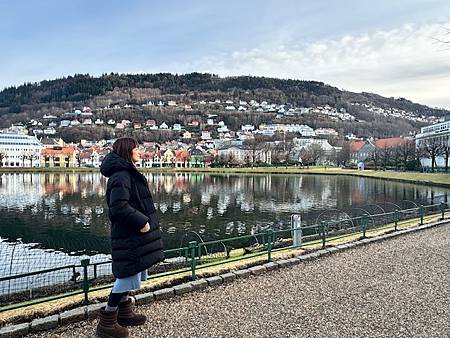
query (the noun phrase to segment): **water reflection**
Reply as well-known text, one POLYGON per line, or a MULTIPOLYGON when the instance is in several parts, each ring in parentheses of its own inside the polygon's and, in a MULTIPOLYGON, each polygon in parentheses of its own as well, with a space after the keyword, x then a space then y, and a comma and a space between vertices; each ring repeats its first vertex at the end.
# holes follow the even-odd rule
MULTIPOLYGON (((308 175, 285 176, 281 175, 214 175, 181 173, 177 174, 146 174, 162 221, 164 243, 167 248, 178 247, 186 234, 192 231, 200 234, 205 240, 251 233, 268 226, 288 227, 291 213, 301 213, 305 222, 313 222, 324 209, 349 209, 375 203, 388 203, 400 205, 405 200, 415 201, 450 192, 446 189, 355 177, 308 175)), ((57 173, 37 174, 27 173, 23 174, 0 174, 0 239, 13 243, 19 239, 24 243, 34 243, 35 248, 59 250, 69 255, 109 253, 109 229, 105 199, 106 180, 98 173, 57 173)))

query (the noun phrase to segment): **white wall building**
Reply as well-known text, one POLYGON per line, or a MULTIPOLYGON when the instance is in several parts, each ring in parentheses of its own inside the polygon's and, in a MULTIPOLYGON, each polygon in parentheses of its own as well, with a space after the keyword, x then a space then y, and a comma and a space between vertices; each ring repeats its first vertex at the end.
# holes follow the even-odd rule
MULTIPOLYGON (((443 145, 450 145, 450 115, 447 115, 443 122, 427 126, 421 128, 421 132, 415 136, 416 147, 420 148, 428 142, 436 142, 443 145)), ((437 167, 445 167, 445 158, 442 156, 436 156, 436 163, 437 167)), ((427 167, 431 167, 431 159, 427 158, 421 158, 421 162, 422 166, 427 167)))
POLYGON ((8 133, 0 133, 0 162, 3 167, 38 167, 40 164, 40 154, 42 146, 38 139, 34 136, 8 133))

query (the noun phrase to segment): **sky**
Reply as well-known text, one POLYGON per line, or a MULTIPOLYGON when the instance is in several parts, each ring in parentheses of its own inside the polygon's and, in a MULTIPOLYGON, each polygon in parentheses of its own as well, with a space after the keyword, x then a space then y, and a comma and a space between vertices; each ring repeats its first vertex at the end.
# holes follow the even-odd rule
POLYGON ((390 97, 403 97, 422 104, 450 109, 450 45, 439 41, 450 41, 450 1, 446 0, 359 0, 296 0, 141 0, 14 0, 0 0, 0 90, 8 86, 57 78, 78 73, 97 75, 110 72, 127 73, 170 73, 208 72, 224 76, 249 75, 321 81, 339 88, 356 92, 371 92, 390 97))

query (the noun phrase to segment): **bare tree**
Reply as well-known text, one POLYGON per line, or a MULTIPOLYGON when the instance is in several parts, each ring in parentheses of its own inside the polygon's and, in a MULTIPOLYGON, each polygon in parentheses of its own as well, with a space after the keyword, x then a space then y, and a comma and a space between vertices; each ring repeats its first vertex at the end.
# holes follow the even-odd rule
POLYGON ((313 162, 313 164, 317 165, 320 160, 322 159, 325 154, 325 150, 323 148, 320 144, 315 143, 310 145, 307 148, 310 153, 311 153, 311 157, 313 162))
POLYGON ((393 154, 395 162, 397 163, 399 167, 401 167, 404 172, 407 168, 409 163, 415 159, 415 145, 414 141, 410 140, 405 140, 402 144, 397 147, 393 149, 393 154))
POLYGON ((245 157, 245 163, 247 164, 251 164, 252 167, 255 166, 256 160, 256 155, 258 150, 261 149, 262 145, 260 141, 255 138, 251 139, 249 139, 244 141, 244 145, 246 145, 251 154, 246 154, 245 157))
POLYGON ((324 150, 320 144, 315 143, 313 144, 308 145, 310 146, 305 147, 301 150, 300 155, 303 164, 308 166, 311 165, 317 165, 321 159, 322 159, 325 154, 324 150))
POLYGON ((444 158, 445 164, 445 172, 448 172, 448 166, 450 155, 450 141, 446 142, 448 143, 442 145, 441 152, 444 158))
POLYGON ((443 50, 445 50, 450 49, 450 46, 447 45, 450 45, 450 28, 444 27, 440 27, 445 31, 444 33, 444 37, 442 38, 437 38, 433 37, 432 39, 436 41, 436 42, 445 46, 446 44, 447 46, 448 47, 443 50))
POLYGON ((380 162, 381 157, 380 150, 377 148, 376 148, 370 153, 369 158, 372 162, 373 161, 375 169, 376 171, 378 168, 378 166, 380 162))
POLYGON ((7 155, 6 151, 0 151, 0 167, 4 166, 3 165, 3 161, 5 158, 6 160, 8 156, 7 155))
POLYGON ((350 144, 349 142, 345 142, 342 146, 341 150, 336 153, 336 155, 335 160, 337 165, 339 165, 346 166, 346 165, 350 160, 350 152, 351 154, 350 148, 350 144))
POLYGON ((272 147, 272 162, 276 164, 286 164, 288 160, 288 153, 285 149, 285 144, 281 142, 277 143, 275 143, 272 147))
POLYGON ((424 155, 429 156, 431 160, 431 169, 433 173, 434 171, 437 166, 436 161, 436 157, 440 155, 442 151, 442 145, 440 141, 436 138, 429 138, 424 140, 423 140, 421 145, 421 149, 424 155))

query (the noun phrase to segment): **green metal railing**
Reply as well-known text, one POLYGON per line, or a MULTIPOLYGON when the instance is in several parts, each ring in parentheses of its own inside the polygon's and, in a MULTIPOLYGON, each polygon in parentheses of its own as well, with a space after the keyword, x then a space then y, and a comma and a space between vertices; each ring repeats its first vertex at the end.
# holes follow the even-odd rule
MULTIPOLYGON (((322 221, 318 224, 280 230, 268 229, 260 233, 204 242, 190 241, 188 246, 163 251, 167 257, 174 254, 179 257, 184 257, 185 266, 174 270, 152 274, 148 279, 155 279, 170 276, 189 276, 190 279, 195 280, 199 271, 208 268, 233 262, 266 256, 268 262, 272 261, 273 253, 284 250, 295 249, 300 247, 288 244, 294 233, 300 230, 302 241, 300 248, 307 245, 320 244, 323 248, 330 242, 345 238, 360 233, 362 238, 366 237, 368 231, 387 229, 391 227, 397 232, 400 220, 408 220, 419 218, 419 224, 424 224, 424 219, 427 214, 440 214, 442 220, 449 209, 447 202, 401 210, 397 209, 395 211, 377 214, 367 214, 347 219, 327 221, 322 221), (226 246, 236 242, 242 243, 252 240, 256 240, 253 251, 236 257, 230 257, 226 246), (207 250, 207 247, 222 246, 223 251, 207 250), (215 254, 226 255, 226 258, 219 259, 215 254), (375 222, 380 218, 379 225, 375 222)), ((91 285, 97 278, 97 266, 105 264, 111 264, 111 261, 91 263, 89 259, 82 259, 79 265, 70 265, 10 276, 0 277, 0 282, 67 269, 71 269, 74 273, 78 269, 82 269, 82 277, 77 290, 66 293, 14 304, 10 304, 0 308, 1 312, 68 297, 84 294, 83 304, 89 304, 89 293, 110 288, 111 284, 96 286, 91 285), (89 277, 89 269, 92 269, 93 278, 89 277)), ((245 249, 246 245, 232 249, 245 249)))

